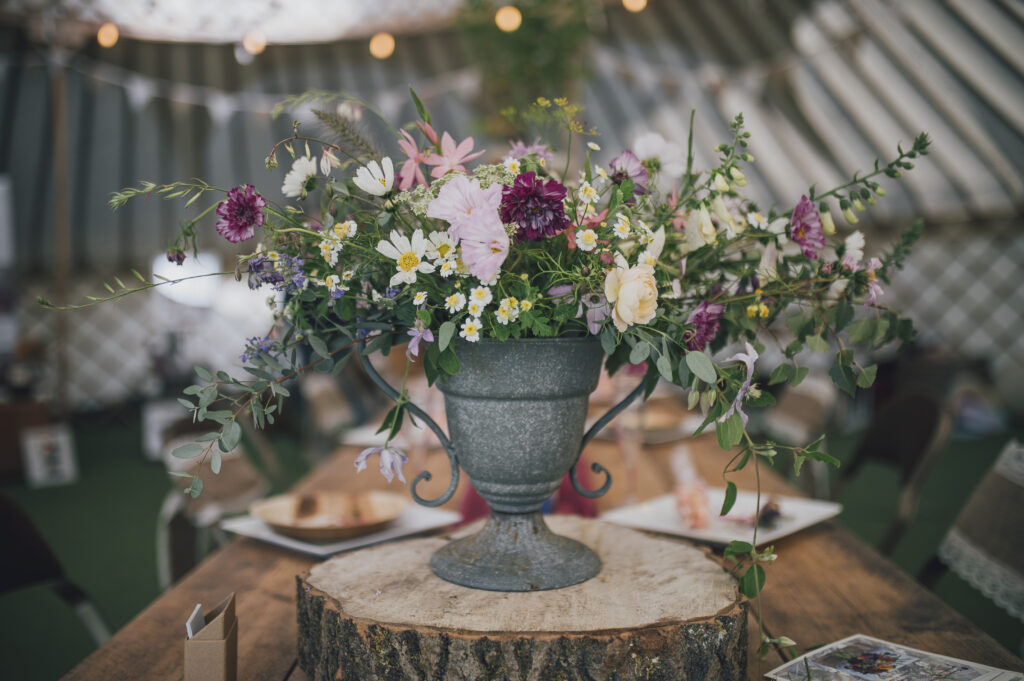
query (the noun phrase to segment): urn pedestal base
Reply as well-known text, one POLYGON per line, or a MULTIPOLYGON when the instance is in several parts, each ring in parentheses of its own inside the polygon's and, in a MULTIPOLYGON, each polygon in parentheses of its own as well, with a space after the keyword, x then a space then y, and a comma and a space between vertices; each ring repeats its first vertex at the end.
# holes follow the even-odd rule
POLYGON ((601 561, 597 554, 581 542, 553 533, 545 522, 541 513, 511 514, 492 512, 483 528, 476 534, 452 541, 437 551, 430 559, 430 569, 438 576, 450 582, 473 588, 497 591, 531 591, 557 589, 580 583, 597 575, 601 568, 601 561))
POLYGON ((606 523, 569 516, 547 516, 552 531, 585 544, 598 554, 604 566, 595 578, 559 590, 511 593, 468 588, 440 579, 427 568, 432 555, 450 542, 442 537, 411 539, 344 554, 317 565, 298 579, 298 663, 311 680, 424 679, 435 681, 519 680, 578 681, 615 678, 624 681, 739 681, 747 679, 747 603, 738 593, 735 580, 701 550, 680 541, 650 535, 606 523))

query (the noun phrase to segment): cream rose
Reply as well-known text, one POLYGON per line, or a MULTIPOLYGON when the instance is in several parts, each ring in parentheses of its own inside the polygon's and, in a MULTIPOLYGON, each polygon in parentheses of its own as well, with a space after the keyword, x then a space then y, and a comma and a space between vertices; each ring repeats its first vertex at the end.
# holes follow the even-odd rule
POLYGON ((646 265, 636 265, 631 268, 620 266, 610 271, 606 278, 604 286, 605 295, 609 303, 614 305, 612 317, 614 325, 620 332, 624 332, 631 324, 644 324, 653 319, 657 310, 657 291, 653 267, 646 265))

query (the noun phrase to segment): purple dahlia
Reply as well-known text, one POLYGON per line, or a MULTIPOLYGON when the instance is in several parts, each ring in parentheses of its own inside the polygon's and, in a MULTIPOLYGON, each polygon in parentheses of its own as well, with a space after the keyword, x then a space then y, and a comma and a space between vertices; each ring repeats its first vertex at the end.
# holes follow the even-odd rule
POLYGON ((227 198, 218 205, 216 212, 220 217, 216 224, 217 231, 229 241, 233 243, 237 243, 253 237, 255 228, 263 225, 265 217, 262 210, 266 205, 266 201, 255 189, 252 185, 247 184, 241 187, 234 188, 228 192, 227 198))
POLYGON ((790 230, 790 237, 795 242, 800 245, 804 256, 812 260, 817 259, 818 253, 825 245, 825 241, 820 216, 813 202, 803 195, 793 211, 790 230))
POLYGON ((694 329, 684 332, 683 339, 689 351, 701 351, 709 342, 713 341, 720 329, 720 323, 724 310, 724 306, 719 304, 713 304, 703 300, 688 317, 687 324, 694 324, 694 329))
POLYGON ((625 150, 610 162, 611 180, 617 185, 621 184, 624 180, 629 179, 634 182, 634 194, 643 196, 647 191, 646 183, 651 179, 641 160, 631 151, 625 150))
POLYGON ((537 180, 535 172, 530 171, 517 176, 512 186, 503 186, 500 213, 501 221, 506 224, 514 223, 518 224, 517 239, 521 241, 536 241, 559 234, 570 225, 570 220, 564 209, 563 202, 566 196, 566 188, 555 180, 541 181, 537 180))

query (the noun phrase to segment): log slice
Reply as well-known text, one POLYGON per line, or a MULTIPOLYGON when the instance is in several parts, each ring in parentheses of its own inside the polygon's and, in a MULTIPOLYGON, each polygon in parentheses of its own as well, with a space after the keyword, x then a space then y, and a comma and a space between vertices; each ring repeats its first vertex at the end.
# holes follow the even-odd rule
POLYGON ((449 540, 444 537, 419 538, 380 545, 332 558, 298 577, 298 663, 312 680, 477 681, 483 679, 527 681, 594 681, 603 679, 663 681, 746 680, 747 634, 747 604, 733 578, 701 550, 677 540, 649 535, 607 523, 570 516, 547 517, 552 530, 583 542, 601 555, 603 570, 592 580, 559 590, 519 593, 494 592, 465 588, 439 579, 427 567, 431 554, 449 540))

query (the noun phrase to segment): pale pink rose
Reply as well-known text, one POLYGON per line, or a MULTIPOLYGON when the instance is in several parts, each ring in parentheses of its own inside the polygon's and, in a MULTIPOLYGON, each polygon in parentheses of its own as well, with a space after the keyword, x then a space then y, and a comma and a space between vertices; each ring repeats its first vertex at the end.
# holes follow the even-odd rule
POLYGON ((653 319, 658 308, 657 299, 658 295, 653 268, 647 265, 637 265, 630 268, 619 266, 608 273, 604 285, 605 295, 609 303, 614 305, 612 317, 615 328, 624 333, 631 324, 645 324, 653 319))

